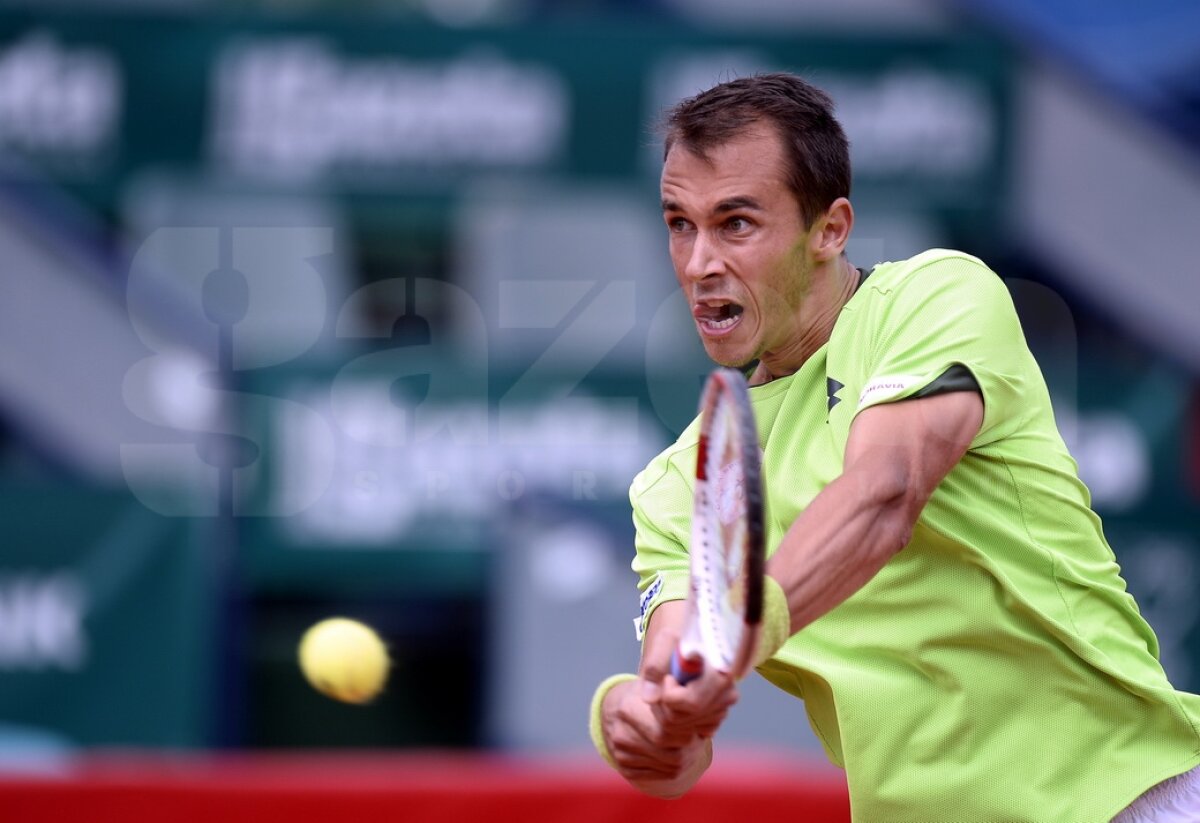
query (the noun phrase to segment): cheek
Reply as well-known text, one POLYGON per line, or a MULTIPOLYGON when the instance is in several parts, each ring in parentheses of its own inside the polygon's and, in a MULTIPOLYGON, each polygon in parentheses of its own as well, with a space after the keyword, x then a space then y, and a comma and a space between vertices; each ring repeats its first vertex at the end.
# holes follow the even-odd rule
POLYGON ((684 274, 688 260, 689 250, 682 239, 672 239, 668 245, 668 251, 674 272, 678 281, 682 285, 685 279, 684 274))
POLYGON ((808 272, 790 254, 783 254, 761 264, 759 270, 762 274, 753 290, 759 311, 768 316, 773 316, 791 312, 799 306, 808 290, 809 282, 808 272))
POLYGON ((798 308, 810 290, 812 278, 811 269, 806 266, 799 255, 794 251, 786 257, 784 264, 780 268, 776 283, 781 301, 791 308, 798 308))

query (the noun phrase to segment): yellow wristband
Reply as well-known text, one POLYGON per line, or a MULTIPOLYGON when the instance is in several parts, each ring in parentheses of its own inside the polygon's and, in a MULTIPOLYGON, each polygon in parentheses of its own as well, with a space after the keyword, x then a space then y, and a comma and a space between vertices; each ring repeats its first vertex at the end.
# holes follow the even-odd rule
POLYGON ((589 728, 591 739, 596 749, 603 759, 611 766, 616 768, 616 763, 609 751, 603 735, 602 722, 602 705, 607 694, 615 685, 637 679, 637 674, 622 673, 611 676, 600 683, 593 696, 590 708, 589 728))
POLYGON ((766 574, 764 582, 764 596, 762 624, 754 666, 757 667, 774 656, 791 635, 791 618, 786 596, 780 584, 772 577, 766 574))

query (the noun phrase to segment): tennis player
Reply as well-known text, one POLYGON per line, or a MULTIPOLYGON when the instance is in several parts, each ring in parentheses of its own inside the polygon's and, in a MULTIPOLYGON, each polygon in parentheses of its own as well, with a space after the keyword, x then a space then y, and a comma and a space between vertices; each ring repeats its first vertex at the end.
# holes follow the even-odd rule
MULTIPOLYGON (((782 623, 781 640, 760 651, 758 672, 801 700, 830 759, 845 769, 855 821, 979 822, 1200 821, 1200 698, 1174 690, 1159 664, 1156 637, 1138 613, 1055 424, 1050 399, 1002 281, 977 258, 938 249, 859 271, 843 253, 853 225, 847 141, 825 94, 793 75, 773 74, 727 82, 679 104, 667 118, 661 196, 673 264, 707 353, 719 364, 747 368, 761 438, 767 501, 767 623, 782 623)), ((631 487, 644 638, 640 673, 606 679, 593 699, 592 730, 599 751, 631 784, 652 795, 677 796, 689 790, 712 760, 712 737, 737 698, 736 684, 715 670, 683 687, 666 674, 684 610, 695 437, 694 426, 636 477, 631 487)))

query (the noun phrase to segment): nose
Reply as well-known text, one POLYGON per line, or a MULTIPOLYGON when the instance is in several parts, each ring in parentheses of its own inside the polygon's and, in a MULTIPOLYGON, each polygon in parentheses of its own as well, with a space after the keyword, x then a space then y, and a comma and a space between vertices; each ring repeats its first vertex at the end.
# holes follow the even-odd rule
POLYGON ((690 281, 699 281, 708 277, 717 276, 724 272, 724 262, 719 246, 709 234, 703 231, 696 231, 691 241, 688 255, 682 270, 684 278, 690 281))

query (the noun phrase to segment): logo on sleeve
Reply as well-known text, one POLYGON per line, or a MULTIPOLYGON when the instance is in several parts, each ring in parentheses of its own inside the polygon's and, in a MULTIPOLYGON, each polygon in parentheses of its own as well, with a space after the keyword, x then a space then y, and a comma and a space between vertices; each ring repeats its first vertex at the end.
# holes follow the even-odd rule
POLYGON ((661 591, 663 586, 663 579, 660 571, 655 576, 649 587, 642 594, 639 601, 639 617, 634 620, 636 641, 641 642, 645 635, 648 614, 653 601, 661 591))
POLYGON ((860 396, 858 405, 860 410, 870 405, 889 401, 902 396, 911 388, 919 383, 922 378, 916 375, 891 375, 874 379, 865 386, 860 396))

